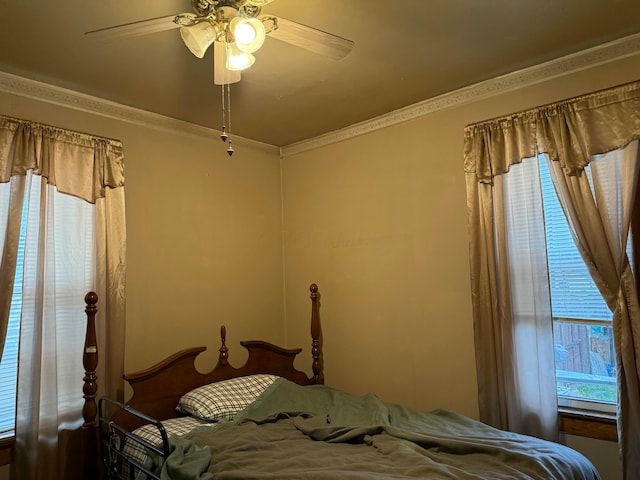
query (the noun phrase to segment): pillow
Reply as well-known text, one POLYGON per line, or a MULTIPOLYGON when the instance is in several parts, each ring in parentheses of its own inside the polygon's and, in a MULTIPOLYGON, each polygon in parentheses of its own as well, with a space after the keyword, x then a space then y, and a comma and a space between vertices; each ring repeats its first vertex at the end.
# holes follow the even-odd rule
POLYGON ((237 413, 249 405, 279 377, 275 375, 265 374, 258 374, 234 378, 201 386, 187 393, 181 397, 177 408, 180 412, 208 421, 232 420, 237 413))
MULTIPOLYGON (((192 417, 178 417, 161 422, 169 439, 173 435, 181 436, 189 432, 199 426, 207 426, 214 427, 214 425, 192 417)), ((134 461, 152 471, 156 470, 152 456, 151 451, 130 437, 126 437, 123 452, 126 458, 134 461)), ((159 428, 152 424, 148 424, 138 428, 132 432, 135 436, 147 441, 150 444, 162 449, 162 438, 159 428)), ((159 478, 147 475, 144 471, 136 468, 132 472, 132 466, 123 458, 121 468, 121 478, 133 478, 136 480, 149 480, 152 478, 159 478)))

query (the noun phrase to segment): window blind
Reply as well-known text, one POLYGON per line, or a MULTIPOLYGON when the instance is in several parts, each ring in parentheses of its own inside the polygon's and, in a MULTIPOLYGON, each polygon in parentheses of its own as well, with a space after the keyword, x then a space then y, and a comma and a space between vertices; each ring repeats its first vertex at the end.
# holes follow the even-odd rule
MULTIPOLYGON (((563 211, 554 189, 546 160, 541 155, 539 162, 540 174, 543 198, 551 299, 553 317, 560 318, 595 320, 612 320, 612 313, 606 304, 595 284, 574 242, 563 211)), ((585 170, 589 176, 590 171, 588 166, 585 170)))

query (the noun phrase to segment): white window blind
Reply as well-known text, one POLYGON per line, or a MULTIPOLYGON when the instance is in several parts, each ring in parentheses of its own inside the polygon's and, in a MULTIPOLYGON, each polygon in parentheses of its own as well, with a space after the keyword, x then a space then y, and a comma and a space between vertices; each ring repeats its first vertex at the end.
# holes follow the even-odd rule
POLYGON ((16 284, 12 300, 12 304, 10 312, 8 330, 5 342, 3 354, 0 363, 0 438, 13 436, 15 425, 16 391, 17 385, 18 349, 19 330, 20 310, 19 306, 22 298, 21 291, 18 291, 19 287, 16 284))
MULTIPOLYGON (((563 211, 559 202, 552 183, 547 163, 543 157, 539 161, 543 198, 550 285, 553 317, 562 318, 593 320, 612 320, 612 314, 594 283, 588 270, 574 242, 563 211)), ((588 166, 585 171, 588 176, 590 171, 588 166)))

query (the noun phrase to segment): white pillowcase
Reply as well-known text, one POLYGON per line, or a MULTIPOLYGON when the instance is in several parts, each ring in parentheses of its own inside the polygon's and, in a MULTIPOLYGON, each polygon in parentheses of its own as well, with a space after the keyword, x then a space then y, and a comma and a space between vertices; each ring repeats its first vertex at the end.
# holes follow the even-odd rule
MULTIPOLYGON (((168 438, 174 435, 184 435, 199 426, 206 425, 213 427, 215 426, 196 418, 186 417, 179 417, 161 421, 168 438)), ((162 443, 162 437, 160 431, 156 425, 152 424, 148 424, 134 430, 132 433, 154 445, 161 447, 162 443)), ((146 464, 147 457, 147 453, 144 447, 133 440, 126 439, 123 453, 129 457, 135 457, 141 464, 146 464)))
POLYGON ((212 383, 192 390, 181 397, 177 408, 180 412, 208 421, 232 420, 236 414, 252 403, 255 399, 279 377, 271 374, 256 374, 212 383))

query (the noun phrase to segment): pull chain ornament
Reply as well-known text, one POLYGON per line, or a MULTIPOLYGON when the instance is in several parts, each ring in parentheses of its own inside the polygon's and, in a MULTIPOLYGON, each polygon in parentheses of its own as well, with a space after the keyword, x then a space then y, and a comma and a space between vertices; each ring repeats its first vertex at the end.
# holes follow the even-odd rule
POLYGON ((221 140, 226 143, 228 139, 228 144, 227 153, 230 157, 233 155, 234 151, 231 140, 227 132, 225 123, 228 123, 229 127, 229 133, 231 130, 231 120, 230 97, 230 86, 223 82, 221 87, 222 93, 222 132, 220 136, 221 140))

